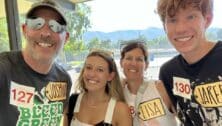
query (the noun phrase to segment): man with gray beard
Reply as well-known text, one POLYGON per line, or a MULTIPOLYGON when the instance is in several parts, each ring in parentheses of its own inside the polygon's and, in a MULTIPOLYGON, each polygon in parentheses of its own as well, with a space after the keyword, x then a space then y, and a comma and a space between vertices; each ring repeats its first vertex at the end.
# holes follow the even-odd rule
POLYGON ((71 79, 67 72, 60 66, 54 62, 59 53, 63 48, 69 37, 69 33, 66 31, 67 21, 64 15, 64 12, 58 4, 50 0, 45 0, 38 3, 35 3, 28 12, 26 16, 26 23, 22 25, 23 34, 26 40, 26 45, 23 50, 19 51, 4 52, 0 54, 0 100, 1 98, 0 107, 0 126, 22 126, 26 125, 30 126, 39 125, 37 126, 50 125, 59 125, 62 117, 64 106, 65 108, 71 87, 71 79))

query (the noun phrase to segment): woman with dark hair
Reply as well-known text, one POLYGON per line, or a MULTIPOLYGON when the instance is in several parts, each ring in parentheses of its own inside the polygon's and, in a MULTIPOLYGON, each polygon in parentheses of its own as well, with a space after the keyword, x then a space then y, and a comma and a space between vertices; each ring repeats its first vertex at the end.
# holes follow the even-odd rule
POLYGON ((149 64, 148 57, 148 50, 146 47, 144 42, 137 40, 132 40, 125 43, 121 49, 121 58, 120 63, 124 73, 125 77, 122 82, 123 86, 124 94, 126 101, 130 108, 133 119, 133 125, 136 126, 177 126, 175 115, 174 114, 175 110, 169 98, 163 85, 160 81, 148 80, 144 77, 144 74, 147 69, 149 64))

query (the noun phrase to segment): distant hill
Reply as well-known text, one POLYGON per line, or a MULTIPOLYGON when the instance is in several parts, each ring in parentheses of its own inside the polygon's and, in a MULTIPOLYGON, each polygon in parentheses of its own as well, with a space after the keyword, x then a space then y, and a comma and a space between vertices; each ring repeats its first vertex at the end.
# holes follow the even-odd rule
MULTIPOLYGON (((113 42, 117 42, 119 40, 126 40, 135 39, 139 37, 139 36, 143 36, 147 38, 149 40, 151 40, 160 36, 166 35, 165 34, 164 29, 155 27, 151 27, 143 30, 126 30, 110 32, 91 31, 89 31, 85 33, 84 32, 83 39, 86 43, 90 41, 91 39, 96 38, 100 39, 101 40, 111 40, 113 42)), ((207 30, 213 35, 214 39, 216 37, 217 39, 217 33, 220 28, 211 28, 207 30)))
POLYGON ((157 28, 151 27, 153 28, 149 28, 144 30, 126 30, 110 32, 91 31, 89 31, 85 33, 84 32, 83 38, 85 42, 89 42, 91 39, 96 38, 100 39, 101 40, 110 40, 115 42, 119 40, 124 40, 135 39, 139 37, 140 36, 144 36, 149 40, 150 40, 157 37, 157 36, 161 36, 165 34, 163 30, 164 29, 158 28, 157 28))

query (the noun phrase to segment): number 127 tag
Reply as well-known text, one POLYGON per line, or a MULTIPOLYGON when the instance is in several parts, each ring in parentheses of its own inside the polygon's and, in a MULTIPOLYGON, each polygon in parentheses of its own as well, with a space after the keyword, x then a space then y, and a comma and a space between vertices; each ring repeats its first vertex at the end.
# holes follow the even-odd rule
POLYGON ((22 107, 32 108, 33 106, 34 96, 35 88, 31 87, 18 84, 12 81, 11 82, 10 97, 10 104, 17 106, 22 107))
POLYGON ((192 90, 190 86, 190 81, 188 79, 177 77, 173 77, 173 93, 176 95, 189 99, 191 99, 192 90))

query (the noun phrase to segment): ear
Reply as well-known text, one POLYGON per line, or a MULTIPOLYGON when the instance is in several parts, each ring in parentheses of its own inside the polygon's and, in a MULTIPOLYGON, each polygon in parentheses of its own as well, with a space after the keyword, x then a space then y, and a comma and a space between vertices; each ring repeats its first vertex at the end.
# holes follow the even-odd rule
POLYGON ((213 18, 213 13, 209 12, 204 16, 206 22, 205 27, 206 28, 208 28, 212 22, 213 18))
POLYGON ((22 24, 22 30, 24 37, 26 37, 27 29, 27 25, 26 24, 22 24))
POLYGON ((65 43, 66 44, 69 38, 69 32, 66 32, 65 43))
POLYGON ((111 72, 109 76, 108 81, 112 81, 113 80, 115 76, 115 72, 111 72))

